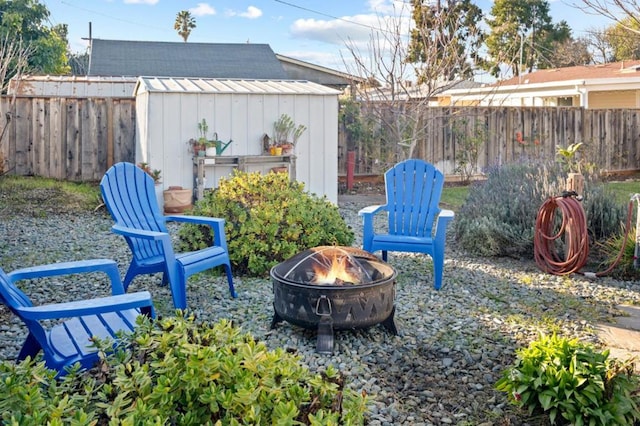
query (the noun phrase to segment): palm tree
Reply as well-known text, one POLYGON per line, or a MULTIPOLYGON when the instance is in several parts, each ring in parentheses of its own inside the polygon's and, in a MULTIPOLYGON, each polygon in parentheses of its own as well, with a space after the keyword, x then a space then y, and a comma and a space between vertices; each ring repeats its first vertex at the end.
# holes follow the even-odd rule
POLYGON ((174 24, 174 28, 183 39, 186 43, 192 29, 196 28, 195 18, 193 18, 190 12, 183 10, 178 13, 174 24))

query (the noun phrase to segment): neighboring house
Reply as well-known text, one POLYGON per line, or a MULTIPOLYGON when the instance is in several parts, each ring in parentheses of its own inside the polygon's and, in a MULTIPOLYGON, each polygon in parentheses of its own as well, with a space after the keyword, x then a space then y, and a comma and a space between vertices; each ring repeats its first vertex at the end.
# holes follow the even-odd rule
POLYGON ((339 90, 343 90, 354 84, 364 83, 365 79, 335 70, 278 54, 275 55, 280 62, 289 78, 295 80, 304 80, 313 82, 339 90))
POLYGON ((268 44, 199 43, 107 40, 93 38, 90 47, 90 58, 88 76, 128 76, 135 77, 144 76, 206 78, 276 79, 288 79, 287 74, 268 44))
POLYGON ((481 86, 481 84, 470 80, 459 80, 455 81, 443 81, 437 82, 431 87, 424 85, 413 85, 408 82, 400 88, 393 91, 387 87, 372 88, 367 90, 367 94, 361 97, 361 100, 368 102, 379 102, 402 101, 410 100, 419 101, 427 100, 427 106, 443 106, 447 105, 448 96, 442 97, 442 93, 448 93, 449 90, 456 89, 466 90, 481 86))
POLYGON ((452 89, 440 94, 442 105, 471 106, 569 106, 593 109, 616 108, 640 108, 640 61, 624 61, 622 62, 584 66, 579 66, 541 70, 478 88, 464 89, 452 89))
POLYGON ((362 80, 342 72, 274 53, 268 44, 236 43, 196 43, 112 40, 92 39, 88 76, 128 76, 132 77, 147 76, 169 77, 284 80, 304 80, 341 90, 362 80))

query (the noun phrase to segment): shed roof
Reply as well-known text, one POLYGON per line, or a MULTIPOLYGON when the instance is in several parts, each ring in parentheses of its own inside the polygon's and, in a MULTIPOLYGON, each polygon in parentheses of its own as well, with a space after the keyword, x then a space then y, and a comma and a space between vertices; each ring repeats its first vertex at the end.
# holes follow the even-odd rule
POLYGON ((258 79, 284 79, 288 78, 281 64, 268 44, 232 43, 188 43, 112 40, 92 39, 89 69, 88 75, 101 76, 137 76, 151 75, 171 77, 235 78, 258 79))
POLYGON ((227 79, 193 78, 151 77, 139 77, 134 94, 146 92, 182 93, 241 94, 295 94, 318 95, 340 95, 340 91, 313 82, 296 80, 270 80, 248 79, 227 79))

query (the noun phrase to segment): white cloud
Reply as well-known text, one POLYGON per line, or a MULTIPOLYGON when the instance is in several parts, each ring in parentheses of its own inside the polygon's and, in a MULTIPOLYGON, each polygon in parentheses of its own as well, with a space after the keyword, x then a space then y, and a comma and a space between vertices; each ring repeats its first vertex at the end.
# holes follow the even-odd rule
POLYGON ((262 11, 258 8, 253 6, 249 6, 246 12, 240 14, 240 16, 250 19, 254 19, 259 17, 262 16, 262 11))
POLYGON ((144 4, 153 5, 157 4, 159 0, 124 0, 124 3, 127 4, 144 4))
POLYGON ((348 40, 367 41, 374 28, 378 27, 378 18, 374 15, 357 15, 350 17, 344 17, 340 19, 330 20, 302 19, 295 20, 290 29, 292 36, 302 38, 334 44, 342 45, 348 40))
POLYGON ((397 13, 402 10, 407 9, 407 2, 400 0, 368 0, 369 10, 376 14, 393 15, 397 13))
POLYGON ((262 10, 254 6, 249 6, 246 11, 242 12, 231 10, 227 10, 226 13, 227 16, 237 16, 249 19, 256 19, 262 16, 263 14, 262 10))
POLYGON ((215 15, 216 14, 216 10, 211 6, 207 3, 198 3, 197 7, 188 9, 190 10, 188 11, 195 16, 215 15))

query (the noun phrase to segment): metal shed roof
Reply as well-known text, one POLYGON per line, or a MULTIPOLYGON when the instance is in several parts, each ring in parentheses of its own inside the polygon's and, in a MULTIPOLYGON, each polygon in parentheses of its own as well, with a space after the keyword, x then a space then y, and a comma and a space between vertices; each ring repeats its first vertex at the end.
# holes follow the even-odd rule
POLYGON ((339 95, 340 91, 322 85, 307 81, 295 80, 264 80, 185 78, 156 77, 139 77, 134 94, 149 92, 170 93, 231 94, 294 94, 317 95, 339 95))

